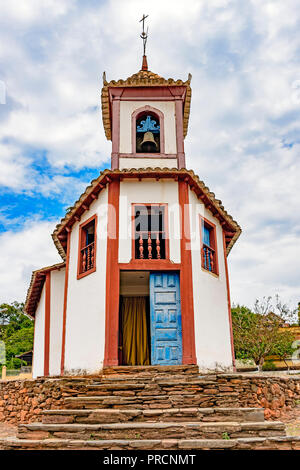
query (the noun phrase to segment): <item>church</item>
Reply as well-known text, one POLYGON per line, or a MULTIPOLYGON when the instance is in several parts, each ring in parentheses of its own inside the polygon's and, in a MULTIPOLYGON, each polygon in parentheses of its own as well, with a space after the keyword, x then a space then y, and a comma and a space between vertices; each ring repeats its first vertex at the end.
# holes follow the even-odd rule
POLYGON ((90 184, 56 227, 51 236, 63 262, 33 271, 24 309, 35 321, 33 368, 33 377, 66 375, 97 374, 106 367, 116 366, 181 365, 195 364, 203 371, 215 370, 226 371, 234 370, 235 365, 231 319, 230 298, 227 258, 241 231, 240 227, 226 211, 222 204, 193 171, 187 169, 184 144, 188 131, 191 100, 191 75, 186 81, 164 78, 148 70, 147 58, 144 52, 141 70, 125 80, 107 81, 104 73, 101 97, 103 124, 106 138, 112 142, 111 168, 103 171, 90 184))

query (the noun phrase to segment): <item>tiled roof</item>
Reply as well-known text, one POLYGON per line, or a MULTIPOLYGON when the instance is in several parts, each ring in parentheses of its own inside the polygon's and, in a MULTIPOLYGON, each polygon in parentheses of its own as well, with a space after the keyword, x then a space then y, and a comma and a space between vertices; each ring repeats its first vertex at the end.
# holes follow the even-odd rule
POLYGON ((140 70, 140 71, 127 78, 126 80, 121 79, 117 81, 113 80, 107 82, 104 73, 103 80, 103 86, 101 96, 103 125, 107 139, 111 141, 111 117, 109 101, 109 88, 116 87, 141 87, 182 86, 186 86, 186 93, 184 105, 183 124, 184 138, 187 134, 190 110, 191 96, 191 89, 190 85, 191 79, 191 75, 188 76, 188 80, 184 81, 180 80, 175 80, 171 78, 166 79, 148 70, 140 70))
POLYGON ((205 184, 192 170, 183 169, 157 168, 145 168, 133 169, 113 170, 107 169, 100 173, 99 178, 94 179, 56 227, 52 235, 52 237, 60 255, 65 261, 66 253, 66 246, 67 232, 76 221, 80 220, 81 215, 87 210, 93 201, 112 179, 121 179, 136 178, 140 179, 147 178, 171 178, 176 180, 182 179, 188 182, 191 188, 197 196, 213 214, 219 219, 227 233, 227 255, 242 231, 238 224, 227 212, 219 199, 216 199, 215 195, 205 184))
POLYGON ((65 267, 65 263, 63 262, 46 267, 33 271, 29 288, 28 289, 25 303, 24 310, 29 316, 34 317, 35 312, 41 295, 43 285, 45 281, 46 273, 53 270, 58 269, 65 267))

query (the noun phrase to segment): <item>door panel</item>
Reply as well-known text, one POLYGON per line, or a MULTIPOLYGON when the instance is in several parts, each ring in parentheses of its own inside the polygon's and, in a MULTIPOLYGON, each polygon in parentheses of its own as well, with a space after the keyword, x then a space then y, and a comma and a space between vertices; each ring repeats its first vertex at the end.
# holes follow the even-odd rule
POLYGON ((179 273, 155 272, 150 274, 150 304, 151 326, 151 364, 174 365, 182 363, 182 336, 181 317, 179 273))

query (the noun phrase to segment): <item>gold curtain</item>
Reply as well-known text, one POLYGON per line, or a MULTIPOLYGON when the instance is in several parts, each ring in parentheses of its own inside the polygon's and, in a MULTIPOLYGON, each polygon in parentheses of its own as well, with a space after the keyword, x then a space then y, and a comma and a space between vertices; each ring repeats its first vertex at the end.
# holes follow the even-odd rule
POLYGON ((146 307, 146 297, 122 297, 122 309, 123 339, 122 344, 123 348, 123 360, 126 365, 150 365, 149 354, 149 350, 147 330, 146 307))

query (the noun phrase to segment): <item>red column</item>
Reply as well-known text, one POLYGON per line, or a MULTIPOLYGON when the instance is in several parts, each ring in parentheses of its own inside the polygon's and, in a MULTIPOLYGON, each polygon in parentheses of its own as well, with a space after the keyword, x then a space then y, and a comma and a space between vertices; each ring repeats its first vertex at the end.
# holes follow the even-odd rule
POLYGON ((227 293, 228 313, 229 320, 230 334, 231 346, 232 358, 232 362, 234 370, 236 370, 235 357, 234 344, 233 337, 232 320, 231 309, 230 288, 229 282, 228 267, 227 260, 226 247, 225 234, 223 230, 223 241, 224 257, 225 269, 226 279, 227 293))
POLYGON ((188 183, 184 181, 178 181, 179 197, 179 202, 181 214, 181 260, 180 283, 181 304, 182 322, 183 363, 184 364, 196 364, 195 342, 194 321, 193 285, 192 274, 192 265, 190 241, 190 226, 189 203, 189 190, 188 183))
MULTIPOLYGON (((113 96, 112 103, 112 145, 111 162, 111 166, 112 170, 119 168, 119 159, 120 137, 120 96, 113 96)), ((121 94, 121 91, 118 92, 121 94)))
POLYGON ((120 183, 117 179, 109 183, 108 192, 108 219, 107 242, 106 282, 106 313, 105 336, 105 343, 104 366, 113 366, 118 365, 118 352, 119 320, 119 286, 120 278, 118 262, 119 227, 119 205, 120 183))
POLYGON ((63 310, 63 315, 62 336, 62 340, 61 361, 61 375, 65 374, 64 373, 65 353, 65 349, 66 327, 66 322, 67 304, 68 286, 69 268, 70 246, 71 233, 70 229, 68 230, 67 241, 66 266, 65 273, 64 299, 63 310))
POLYGON ((48 376, 49 374, 49 363, 50 341, 50 317, 51 283, 51 273, 49 270, 46 274, 45 287, 45 326, 44 349, 44 376, 48 376))
POLYGON ((175 105, 176 127, 176 140, 177 146, 178 164, 178 168, 185 168, 185 158, 184 147, 183 124, 183 102, 181 97, 176 97, 175 100, 175 105))

